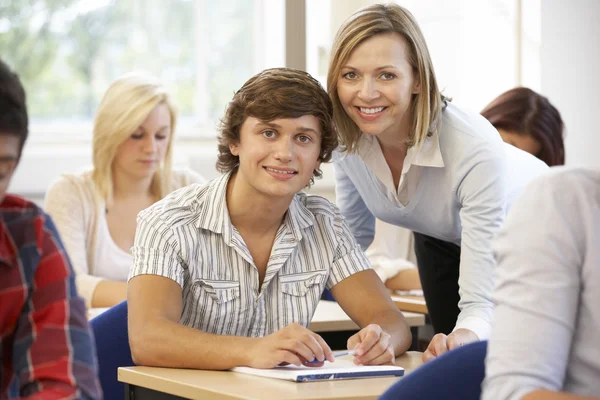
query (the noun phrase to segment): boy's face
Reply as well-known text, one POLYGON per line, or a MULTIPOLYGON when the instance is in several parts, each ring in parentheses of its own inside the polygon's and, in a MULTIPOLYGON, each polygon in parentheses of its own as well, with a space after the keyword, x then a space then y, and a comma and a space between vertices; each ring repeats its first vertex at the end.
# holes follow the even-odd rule
POLYGON ((20 139, 18 136, 10 134, 0 134, 0 204, 4 199, 12 176, 16 168, 19 157, 20 143, 20 139))
POLYGON ((266 122, 253 117, 246 118, 240 130, 240 142, 229 146, 232 154, 239 157, 239 166, 236 180, 242 180, 258 194, 275 197, 291 197, 307 186, 313 174, 314 170, 320 167, 321 134, 320 121, 316 116, 307 115, 297 118, 284 118, 266 122))

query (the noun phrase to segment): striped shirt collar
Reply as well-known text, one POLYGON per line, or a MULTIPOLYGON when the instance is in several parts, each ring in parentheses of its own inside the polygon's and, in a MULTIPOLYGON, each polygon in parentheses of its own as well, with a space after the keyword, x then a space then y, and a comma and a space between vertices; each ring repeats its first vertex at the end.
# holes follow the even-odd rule
MULTIPOLYGON (((226 200, 227 184, 233 172, 229 172, 214 180, 209 186, 202 202, 208 205, 212 208, 211 212, 202 213, 197 222, 196 226, 201 229, 205 229, 215 233, 222 234, 226 243, 231 246, 233 244, 232 240, 234 236, 235 228, 231 223, 226 200)), ((284 218, 283 224, 285 229, 291 232, 297 241, 302 239, 302 232, 307 228, 315 224, 315 217, 300 200, 300 196, 305 196, 305 194, 296 194, 293 198, 284 218)), ((200 205, 196 202, 195 207, 200 205)))

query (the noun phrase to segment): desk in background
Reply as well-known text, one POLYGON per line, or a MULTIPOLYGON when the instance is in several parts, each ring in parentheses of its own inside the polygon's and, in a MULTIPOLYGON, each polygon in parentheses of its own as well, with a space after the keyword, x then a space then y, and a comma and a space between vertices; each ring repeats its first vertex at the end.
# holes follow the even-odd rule
MULTIPOLYGON (((349 317, 336 302, 321 300, 309 325, 309 329, 322 335, 326 342, 335 350, 346 349, 346 344, 349 337, 359 330, 358 325, 352 321, 349 317)), ((424 314, 403 311, 402 312, 411 330, 412 338, 411 350, 419 350, 418 341, 419 335, 418 328, 425 325, 426 319, 424 314)))
MULTIPOLYGON (((357 400, 376 399, 399 378, 394 377, 298 383, 226 371, 211 371, 146 367, 123 367, 118 369, 118 379, 126 385, 125 400, 181 399, 179 398, 227 400, 239 399, 250 400, 265 398, 287 400, 303 399, 314 400, 340 400, 344 399, 357 400)), ((422 364, 422 352, 409 352, 396 359, 396 365, 404 367, 406 375, 422 364)))
POLYGON ((403 311, 413 312, 418 313, 424 314, 428 314, 427 306, 425 300, 423 296, 418 296, 398 295, 392 294, 391 297, 394 302, 399 309, 403 311))
MULTIPOLYGON (((342 309, 337 302, 327 301, 322 301, 319 302, 310 324, 309 329, 315 332, 327 332, 340 331, 359 330, 358 326, 342 309)), ((425 315, 416 313, 403 311, 403 314, 408 324, 412 328, 416 328, 425 325, 425 315)))
MULTIPOLYGON (((358 330, 359 328, 342 309, 336 302, 326 301, 320 301, 308 328, 316 332, 328 332, 337 331, 358 330)), ((416 314, 412 312, 403 312, 408 324, 411 328, 416 327, 423 326, 425 322, 424 316, 420 314, 416 314)), ((88 310, 88 319, 92 319, 108 309, 109 308, 92 308, 88 310)))

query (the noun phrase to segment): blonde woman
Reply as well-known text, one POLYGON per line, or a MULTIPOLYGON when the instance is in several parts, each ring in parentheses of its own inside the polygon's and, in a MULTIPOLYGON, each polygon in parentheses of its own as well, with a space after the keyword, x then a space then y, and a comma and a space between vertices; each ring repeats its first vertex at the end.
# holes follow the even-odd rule
POLYGON ((333 44, 327 85, 334 105, 334 116, 343 147, 333 157, 336 176, 337 203, 361 246, 366 249, 373 239, 375 218, 415 231, 415 249, 423 291, 436 334, 423 357, 428 360, 462 344, 488 338, 491 323, 494 258, 491 249, 491 242, 514 198, 531 179, 547 170, 547 166, 531 155, 504 143, 496 130, 479 114, 468 112, 448 102, 439 92, 433 67, 425 40, 415 19, 407 10, 395 4, 378 4, 359 10, 340 27, 333 44))
POLYGON ((126 280, 133 260, 129 250, 133 245, 137 214, 174 190, 195 182, 203 183, 202 177, 189 171, 171 171, 171 152, 177 114, 173 101, 161 83, 152 77, 133 72, 120 78, 109 87, 102 100, 95 119, 93 137, 93 169, 82 174, 64 175, 49 188, 45 201, 45 209, 54 219, 77 275, 76 281, 79 292, 85 298, 88 307, 110 307, 126 299, 126 280))

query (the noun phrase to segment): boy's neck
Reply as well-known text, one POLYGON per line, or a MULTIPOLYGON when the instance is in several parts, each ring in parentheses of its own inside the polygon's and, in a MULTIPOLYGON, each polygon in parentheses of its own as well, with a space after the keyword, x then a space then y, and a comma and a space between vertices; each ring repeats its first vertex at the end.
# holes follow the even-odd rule
POLYGON ((278 230, 291 203, 293 197, 283 197, 265 196, 257 193, 237 179, 237 172, 231 176, 227 185, 226 201, 231 222, 240 232, 252 232, 258 234, 263 234, 278 230))

